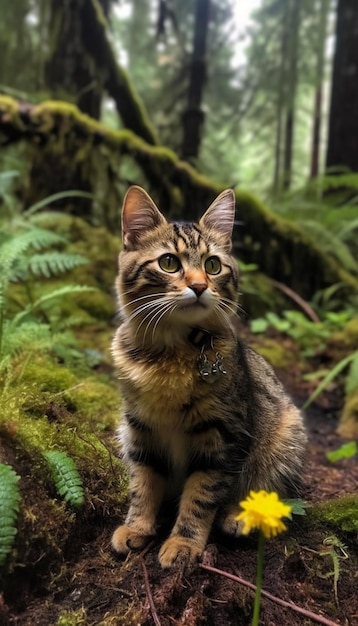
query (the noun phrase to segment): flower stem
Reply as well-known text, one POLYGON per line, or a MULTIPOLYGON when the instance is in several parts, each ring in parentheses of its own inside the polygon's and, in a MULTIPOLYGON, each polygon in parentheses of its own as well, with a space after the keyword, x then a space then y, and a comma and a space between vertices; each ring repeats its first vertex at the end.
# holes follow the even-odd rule
POLYGON ((252 626, 258 626, 259 622, 260 611, 261 595, 263 572, 264 546, 264 536, 262 530, 259 531, 258 548, 257 566, 256 583, 256 588, 254 604, 254 610, 252 622, 252 626))

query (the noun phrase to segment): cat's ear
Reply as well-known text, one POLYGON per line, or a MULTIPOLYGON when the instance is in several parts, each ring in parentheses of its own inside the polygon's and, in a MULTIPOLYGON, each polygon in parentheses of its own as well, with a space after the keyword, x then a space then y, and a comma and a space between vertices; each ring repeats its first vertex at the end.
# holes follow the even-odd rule
POLYGON ((150 231, 160 225, 167 223, 165 218, 160 212, 151 198, 140 186, 131 186, 126 193, 123 204, 122 215, 122 229, 123 245, 126 250, 132 250, 137 248, 141 235, 146 232, 150 231))
POLYGON ((232 189, 227 189, 218 196, 209 207, 200 220, 199 225, 209 230, 215 231, 222 235, 226 241, 224 245, 225 249, 229 252, 231 248, 232 244, 231 238, 234 224, 235 210, 235 195, 232 189))

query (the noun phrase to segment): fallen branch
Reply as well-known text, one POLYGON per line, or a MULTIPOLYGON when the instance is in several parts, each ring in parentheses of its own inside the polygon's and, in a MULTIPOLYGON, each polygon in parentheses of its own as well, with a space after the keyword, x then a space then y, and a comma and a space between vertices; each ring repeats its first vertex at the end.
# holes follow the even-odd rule
POLYGON ((162 626, 158 616, 154 602, 153 597, 150 586, 148 572, 145 563, 144 559, 141 555, 140 560, 142 567, 144 576, 145 588, 148 601, 153 620, 156 626, 162 626))
MULTIPOLYGON (((322 616, 300 607, 292 602, 285 601, 263 590, 262 591, 262 595, 274 602, 286 608, 289 608, 300 614, 326 626, 339 626, 338 624, 322 616)), ((248 581, 230 573, 208 565, 200 564, 199 567, 205 570, 221 575, 252 589, 254 591, 256 590, 256 586, 248 581)))
POLYGON ((292 299, 303 311, 309 319, 314 322, 320 322, 320 319, 310 305, 298 294, 293 290, 286 285, 274 279, 270 279, 272 284, 286 295, 292 299))

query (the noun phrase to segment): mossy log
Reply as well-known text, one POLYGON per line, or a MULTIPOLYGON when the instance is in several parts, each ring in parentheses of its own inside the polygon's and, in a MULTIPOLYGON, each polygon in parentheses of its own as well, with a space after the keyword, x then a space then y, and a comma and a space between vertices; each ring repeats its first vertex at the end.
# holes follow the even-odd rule
MULTIPOLYGON (((112 229, 119 229, 119 207, 125 186, 121 189, 116 182, 120 181, 120 169, 126 158, 135 164, 147 188, 164 212, 180 219, 196 219, 225 186, 201 175, 167 148, 149 145, 129 130, 113 130, 81 113, 76 107, 65 102, 49 101, 36 105, 19 102, 7 96, 0 96, 0 142, 3 146, 25 141, 33 147, 33 158, 37 164, 37 171, 41 173, 41 184, 36 191, 43 197, 54 191, 72 188, 71 174, 79 172, 91 181, 97 203, 96 188, 99 169, 106 171, 107 181, 105 189, 101 191, 102 211, 98 217, 112 229), (58 178, 56 168, 60 162, 62 172, 67 168, 68 175, 62 180, 58 178)), ((239 256, 246 263, 255 263, 261 271, 277 281, 287 284, 304 298, 310 299, 316 291, 340 283, 342 299, 358 294, 358 280, 340 267, 332 257, 321 250, 318 243, 298 226, 280 218, 254 196, 245 190, 236 190, 237 217, 242 225, 235 236, 239 244, 239 256)), ((89 206, 88 217, 93 216, 89 206)))

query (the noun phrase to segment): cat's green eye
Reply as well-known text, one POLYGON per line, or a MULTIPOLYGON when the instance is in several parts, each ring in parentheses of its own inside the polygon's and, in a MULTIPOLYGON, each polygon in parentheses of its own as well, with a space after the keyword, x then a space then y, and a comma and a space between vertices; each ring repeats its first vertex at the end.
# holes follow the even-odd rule
POLYGON ((218 257, 215 256, 207 258, 204 265, 205 271, 209 274, 215 275, 220 273, 221 269, 221 263, 218 257))
POLYGON ((162 256, 161 256, 158 261, 160 268, 164 271, 170 273, 174 273, 178 271, 181 267, 181 264, 179 258, 172 254, 166 254, 162 256))

